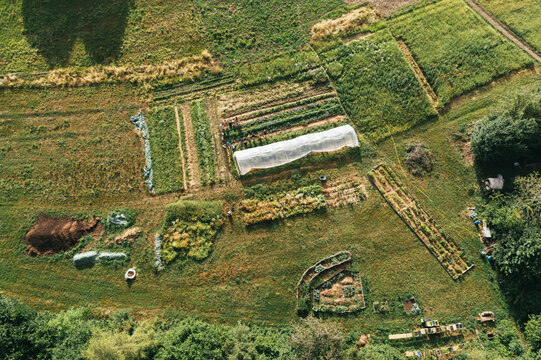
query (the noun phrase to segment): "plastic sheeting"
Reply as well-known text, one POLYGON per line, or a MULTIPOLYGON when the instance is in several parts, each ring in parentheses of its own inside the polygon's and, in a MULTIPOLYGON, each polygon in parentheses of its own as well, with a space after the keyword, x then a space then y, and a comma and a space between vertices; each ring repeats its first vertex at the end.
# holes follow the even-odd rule
POLYGON ((117 214, 113 215, 108 218, 107 219, 107 223, 115 225, 125 227, 128 225, 128 221, 126 215, 122 214, 117 214))
POLYGON ((234 152, 234 157, 241 176, 255 169, 262 169, 271 168, 285 164, 301 158, 313 152, 331 152, 339 150, 345 147, 358 147, 359 143, 358 138, 352 126, 346 125, 321 132, 304 135, 290 140, 278 142, 262 146, 234 152))
POLYGON ((101 261, 121 260, 123 260, 128 256, 124 253, 120 252, 100 252, 98 256, 98 260, 101 261))
POLYGON ((140 110, 137 115, 133 115, 130 119, 131 123, 135 125, 137 129, 141 131, 142 137, 144 141, 144 145, 145 159, 146 163, 143 172, 143 177, 148 186, 150 191, 154 193, 153 176, 151 154, 148 125, 146 122, 141 110, 140 110))
POLYGON ((161 270, 165 268, 164 267, 161 258, 161 244, 162 240, 160 235, 156 235, 155 238, 155 263, 157 270, 161 270))

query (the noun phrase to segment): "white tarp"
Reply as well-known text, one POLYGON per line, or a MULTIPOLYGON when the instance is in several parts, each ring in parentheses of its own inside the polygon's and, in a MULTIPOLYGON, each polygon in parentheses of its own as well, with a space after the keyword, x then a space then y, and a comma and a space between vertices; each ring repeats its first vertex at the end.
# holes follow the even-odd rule
POLYGON ((234 155, 240 175, 243 175, 254 169, 262 169, 276 167, 293 161, 301 158, 313 152, 331 152, 339 150, 345 147, 359 147, 359 142, 353 126, 345 125, 321 132, 304 135, 290 140, 278 142, 262 146, 239 151, 235 152, 234 155))

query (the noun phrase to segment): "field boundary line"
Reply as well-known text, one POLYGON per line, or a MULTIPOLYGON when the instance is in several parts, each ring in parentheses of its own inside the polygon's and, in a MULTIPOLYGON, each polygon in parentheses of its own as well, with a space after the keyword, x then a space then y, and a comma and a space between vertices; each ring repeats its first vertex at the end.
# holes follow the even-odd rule
POLYGON ((180 123, 178 111, 178 106, 175 105, 174 109, 175 113, 176 123, 178 136, 179 144, 179 148, 181 159, 182 170, 183 176, 183 183, 184 189, 187 189, 186 172, 185 167, 184 152, 183 154, 181 135, 180 123))
POLYGON ((191 114, 190 103, 183 103, 181 106, 185 135, 186 144, 188 161, 188 166, 191 171, 190 178, 190 187, 200 187, 201 183, 199 168, 198 153, 195 151, 196 147, 195 138, 194 138, 192 121, 191 114))
POLYGON ((412 69, 415 75, 418 79, 421 85, 424 89, 427 94, 429 99, 434 107, 437 108, 438 102, 438 98, 433 89, 429 83, 406 43, 400 39, 395 39, 398 45, 406 60, 412 69))
POLYGON ((535 51, 527 44, 516 35, 507 27, 481 7, 479 4, 472 0, 466 0, 470 7, 474 10, 480 15, 491 25, 498 31, 503 35, 521 48, 534 58, 537 62, 541 63, 541 56, 535 51))

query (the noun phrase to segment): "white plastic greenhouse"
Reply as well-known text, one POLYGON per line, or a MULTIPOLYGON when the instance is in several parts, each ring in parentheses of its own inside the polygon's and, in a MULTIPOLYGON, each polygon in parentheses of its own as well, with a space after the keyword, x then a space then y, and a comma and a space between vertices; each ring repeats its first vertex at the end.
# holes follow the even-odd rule
POLYGON ((240 175, 243 175, 255 169, 263 169, 276 167, 293 161, 301 158, 311 153, 316 153, 331 152, 339 150, 345 147, 359 147, 359 140, 353 127, 349 125, 345 125, 329 130, 305 135, 289 140, 274 143, 263 146, 248 149, 235 152, 234 156, 240 175))

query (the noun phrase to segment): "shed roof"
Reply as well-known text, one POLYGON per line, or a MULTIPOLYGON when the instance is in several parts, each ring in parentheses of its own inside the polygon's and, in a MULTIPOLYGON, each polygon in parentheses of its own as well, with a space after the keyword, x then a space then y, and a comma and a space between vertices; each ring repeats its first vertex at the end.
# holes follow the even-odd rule
POLYGON ((243 175, 254 169, 260 169, 271 168, 285 164, 301 158, 313 152, 331 152, 339 150, 345 147, 358 147, 359 143, 356 132, 351 125, 345 125, 325 131, 304 135, 290 140, 282 141, 262 146, 239 151, 235 152, 234 155, 240 174, 243 175))

